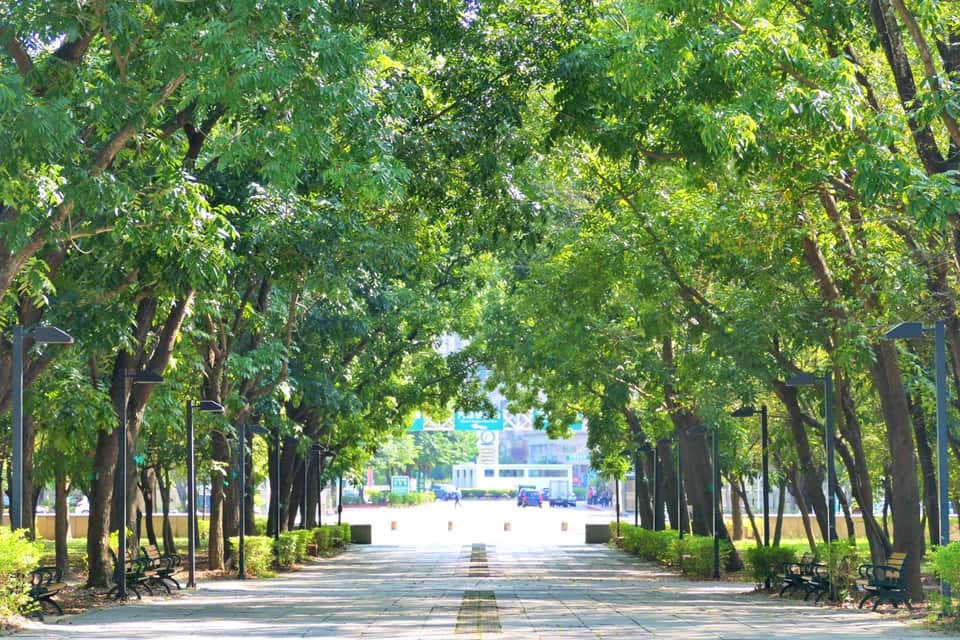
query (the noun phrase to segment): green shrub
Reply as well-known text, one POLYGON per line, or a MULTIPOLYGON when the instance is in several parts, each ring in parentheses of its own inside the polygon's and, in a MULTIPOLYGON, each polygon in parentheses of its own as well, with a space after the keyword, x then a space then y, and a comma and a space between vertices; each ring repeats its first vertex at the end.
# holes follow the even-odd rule
POLYGON ((14 613, 28 613, 36 607, 28 596, 29 586, 28 573, 39 565, 43 550, 42 544, 28 540, 24 537, 25 530, 10 531, 9 529, 0 529, 0 614, 7 615, 14 613))
POLYGON ((931 557, 933 569, 938 576, 952 585, 960 585, 960 542, 954 542, 945 546, 935 547, 931 552, 931 557))
POLYGON ((796 562, 796 549, 789 547, 769 547, 755 546, 745 549, 745 559, 754 580, 758 586, 763 584, 768 580, 775 580, 782 575, 784 563, 796 562))
POLYGON ((266 536, 267 528, 269 520, 269 516, 255 516, 254 519, 255 530, 253 535, 266 536))
MULTIPOLYGON (((675 538, 672 544, 671 565, 677 567, 685 574, 706 578, 714 575, 714 540, 712 536, 687 535, 682 538, 675 538)), ((721 573, 732 553, 733 548, 729 541, 720 540, 720 569, 721 573)))
POLYGON ((621 534, 624 538, 624 549, 633 554, 644 559, 669 564, 672 556, 671 546, 676 537, 676 532, 667 530, 661 531, 653 531, 632 525, 621 523, 621 534))
MULTIPOLYGON (((258 577, 270 577, 274 575, 273 566, 274 557, 273 546, 273 538, 265 536, 245 536, 244 543, 244 563, 247 574, 258 577)), ((230 543, 234 548, 238 548, 240 538, 231 538, 230 543)))
POLYGON ((279 540, 275 542, 278 549, 278 553, 279 563, 281 567, 291 567, 296 561, 296 549, 299 537, 295 532, 289 532, 280 533, 279 540))

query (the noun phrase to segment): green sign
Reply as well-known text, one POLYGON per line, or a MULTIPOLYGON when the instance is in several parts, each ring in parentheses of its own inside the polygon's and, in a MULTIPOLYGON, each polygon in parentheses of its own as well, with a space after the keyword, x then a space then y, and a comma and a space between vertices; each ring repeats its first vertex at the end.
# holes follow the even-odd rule
POLYGON ((404 476, 396 475, 391 477, 391 493, 399 495, 405 495, 409 492, 410 478, 409 476, 404 476))

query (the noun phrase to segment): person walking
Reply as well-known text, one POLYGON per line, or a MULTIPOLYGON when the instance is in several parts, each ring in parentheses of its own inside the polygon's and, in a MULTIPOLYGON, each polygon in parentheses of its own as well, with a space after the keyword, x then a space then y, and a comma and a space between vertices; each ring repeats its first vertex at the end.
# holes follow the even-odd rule
POLYGON ((461 506, 461 500, 462 496, 461 491, 458 487, 455 492, 455 507, 457 507, 461 506))

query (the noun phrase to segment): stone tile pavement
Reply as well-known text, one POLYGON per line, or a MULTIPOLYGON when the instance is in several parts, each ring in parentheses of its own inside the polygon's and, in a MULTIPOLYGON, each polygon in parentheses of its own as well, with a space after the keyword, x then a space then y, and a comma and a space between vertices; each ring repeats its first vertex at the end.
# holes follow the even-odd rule
POLYGON ((201 582, 198 589, 174 598, 135 601, 75 616, 54 617, 14 636, 19 640, 113 640, 131 638, 162 640, 193 638, 208 640, 274 640, 298 638, 463 639, 477 638, 558 640, 575 639, 733 639, 806 638, 849 640, 868 638, 915 639, 945 637, 902 622, 892 615, 814 605, 796 600, 747 594, 748 586, 735 583, 685 580, 601 546, 541 544, 488 544, 481 540, 469 544, 451 543, 428 546, 354 546, 343 555, 311 564, 301 571, 269 580, 234 580, 201 582))

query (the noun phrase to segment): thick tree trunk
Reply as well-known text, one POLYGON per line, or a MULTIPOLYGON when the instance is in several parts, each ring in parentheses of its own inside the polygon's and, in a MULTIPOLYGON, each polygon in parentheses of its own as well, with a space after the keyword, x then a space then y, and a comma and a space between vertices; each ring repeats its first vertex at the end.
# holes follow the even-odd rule
POLYGON ((758 546, 762 546, 764 541, 761 533, 758 529, 755 516, 751 506, 749 498, 747 494, 743 478, 739 477, 735 483, 731 477, 730 480, 733 491, 734 500, 742 500, 743 506, 747 514, 753 534, 754 540, 757 542, 758 546))
MULTIPOLYGON (((210 480, 211 484, 209 550, 209 569, 214 570, 220 570, 224 568, 224 556, 225 548, 223 532, 224 500, 224 476, 217 469, 211 473, 210 480)), ((212 459, 217 463, 229 466, 231 453, 229 443, 225 435, 220 429, 211 431, 212 459)))
POLYGON ((728 480, 731 490, 730 494, 731 498, 731 506, 732 536, 733 540, 739 540, 743 539, 743 515, 741 507, 741 497, 738 484, 729 479, 728 480))
POLYGON ((888 340, 875 345, 875 361, 871 372, 876 389, 879 394, 891 458, 893 497, 893 542, 895 550, 906 552, 910 559, 906 567, 906 578, 909 596, 918 602, 925 598, 921 583, 920 566, 924 550, 923 530, 920 525, 920 497, 917 479, 917 468, 910 413, 898 363, 895 345, 888 340))

